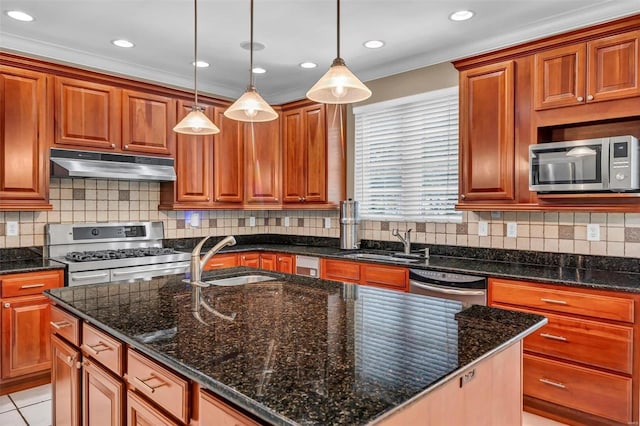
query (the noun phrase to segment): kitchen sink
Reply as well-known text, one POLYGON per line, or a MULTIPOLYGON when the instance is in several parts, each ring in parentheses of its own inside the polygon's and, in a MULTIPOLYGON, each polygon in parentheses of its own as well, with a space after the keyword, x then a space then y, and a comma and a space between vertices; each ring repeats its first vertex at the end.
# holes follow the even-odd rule
POLYGON ((253 274, 249 275, 246 275, 224 278, 208 280, 202 283, 215 286, 233 286, 256 283, 270 281, 278 280, 278 278, 273 276, 257 274, 253 274))
POLYGON ((420 262, 424 260, 420 258, 410 258, 404 257, 397 255, 392 255, 369 253, 350 253, 342 256, 348 258, 355 259, 372 260, 389 261, 397 263, 405 263, 410 264, 420 262))

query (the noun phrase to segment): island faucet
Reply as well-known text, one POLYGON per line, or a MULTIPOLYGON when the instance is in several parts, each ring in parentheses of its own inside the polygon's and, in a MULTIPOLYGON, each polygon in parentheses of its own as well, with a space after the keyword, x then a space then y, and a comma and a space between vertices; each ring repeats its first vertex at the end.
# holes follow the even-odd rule
POLYGON ((212 236, 207 236, 198 243, 191 253, 191 258, 190 267, 191 279, 190 283, 196 285, 200 285, 202 271, 209 259, 223 248, 227 246, 232 246, 236 244, 235 236, 227 236, 219 242, 213 247, 200 259, 200 253, 204 243, 212 236))
POLYGON ((404 246, 404 254, 410 254, 411 250, 411 246, 410 233, 412 229, 408 229, 408 230, 404 232, 404 237, 400 234, 398 229, 393 229, 392 231, 392 235, 395 236, 400 239, 404 246))

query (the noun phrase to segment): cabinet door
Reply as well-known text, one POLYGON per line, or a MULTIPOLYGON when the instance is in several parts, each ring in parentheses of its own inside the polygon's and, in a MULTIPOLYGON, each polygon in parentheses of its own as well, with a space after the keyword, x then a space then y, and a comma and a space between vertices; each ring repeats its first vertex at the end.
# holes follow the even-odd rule
POLYGON ((48 142, 51 138, 53 125, 49 105, 51 98, 48 94, 48 77, 44 74, 0 65, 0 139, 0 210, 6 210, 15 201, 15 209, 30 207, 52 208, 47 202, 49 176, 48 153, 48 142))
POLYGON ((26 296, 1 299, 2 307, 2 378, 5 379, 42 371, 49 369, 51 365, 50 348, 50 303, 48 298, 44 296, 26 296))
POLYGON ((55 77, 55 144, 72 148, 96 148, 112 150, 120 147, 121 127, 121 105, 120 90, 112 86, 68 78, 55 77))
MULTIPOLYGON (((213 163, 213 135, 205 135, 197 136, 178 134, 175 158, 175 163, 177 179, 175 183, 177 192, 175 201, 189 203, 208 204, 212 201, 213 163)), ((191 111, 192 104, 182 101, 178 101, 178 114, 180 120, 191 111)), ((205 107, 205 113, 209 118, 213 118, 213 107, 205 107)))
POLYGON ((123 417, 123 406, 125 387, 122 381, 114 377, 91 359, 85 359, 82 364, 83 366, 83 424, 88 425, 105 425, 116 426, 124 424, 123 417))
POLYGON ((259 424, 243 414, 228 405, 220 399, 204 391, 200 391, 199 396, 199 426, 257 426, 259 424))
POLYGON ((127 391, 127 426, 178 426, 180 425, 156 409, 151 404, 140 397, 134 391, 127 391))
POLYGON ((59 425, 80 426, 80 381, 81 379, 79 366, 80 352, 75 348, 56 336, 52 334, 51 339, 52 363, 51 381, 52 391, 52 415, 54 424, 59 425))
POLYGON ((506 200, 511 201, 515 200, 514 187, 514 65, 512 60, 460 72, 461 99, 460 124, 460 197, 462 201, 506 200))
POLYGON ((293 255, 281 254, 277 254, 277 271, 286 273, 290 274, 294 274, 294 268, 295 258, 293 255))
POLYGON ((204 270, 212 270, 226 268, 230 267, 234 267, 238 265, 237 260, 237 254, 217 254, 212 257, 205 265, 204 270))
POLYGON ((244 170, 243 144, 244 146, 243 124, 238 121, 230 119, 224 116, 225 108, 221 108, 215 107, 216 124, 220 129, 220 133, 215 136, 213 165, 214 175, 213 179, 214 183, 214 201, 221 203, 241 203, 243 200, 244 170))
POLYGON ((253 204, 276 204, 280 202, 280 188, 281 176, 280 165, 281 159, 280 150, 279 119, 270 122, 256 123, 247 123, 245 127, 245 161, 246 167, 245 180, 245 202, 253 204))
POLYGON ((306 147, 306 185, 304 198, 306 202, 325 202, 327 198, 326 173, 327 173, 326 160, 327 153, 326 130, 325 105, 316 105, 303 110, 304 118, 303 123, 304 139, 306 147))
POLYGON ((566 46, 542 52, 535 55, 534 86, 535 110, 577 105, 585 102, 586 47, 584 43, 566 46))
POLYGON ((276 271, 277 269, 277 258, 276 254, 271 254, 264 253, 260 254, 260 268, 263 269, 272 271, 276 271))
POLYGON ((176 115, 175 100, 168 97, 127 90, 122 91, 122 148, 124 152, 170 155, 175 141, 175 133, 173 129, 176 123, 176 115))
POLYGON ((325 279, 353 283, 360 283, 361 274, 360 263, 356 262, 328 259, 322 259, 321 277, 325 279))
POLYGON ((302 202, 305 194, 306 178, 305 162, 306 152, 305 145, 303 142, 303 113, 301 109, 297 109, 283 113, 283 202, 302 202))
POLYGON ((640 95, 640 30, 595 40, 587 43, 588 57, 587 101, 599 101, 640 95))
POLYGON ((259 268, 260 266, 260 255, 257 253, 244 253, 239 256, 240 260, 239 265, 242 266, 250 267, 255 268, 259 268))
POLYGON ((362 284, 367 285, 391 289, 403 291, 408 291, 408 272, 406 268, 380 265, 366 264, 362 264, 362 284))

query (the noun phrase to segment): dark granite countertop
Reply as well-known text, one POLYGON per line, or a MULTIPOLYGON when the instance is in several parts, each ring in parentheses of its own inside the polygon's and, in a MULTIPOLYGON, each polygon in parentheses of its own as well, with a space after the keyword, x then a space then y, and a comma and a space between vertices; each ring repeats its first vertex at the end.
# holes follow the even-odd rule
MULTIPOLYGON (((222 253, 254 251, 270 251, 302 255, 315 256, 362 262, 385 264, 420 269, 428 269, 448 272, 465 273, 490 277, 526 280, 579 287, 606 290, 640 293, 640 273, 623 271, 597 269, 589 267, 580 268, 573 265, 563 266, 559 265, 520 263, 506 257, 504 260, 435 255, 431 255, 426 261, 422 260, 414 263, 389 260, 357 259, 350 258, 345 256, 353 253, 360 252, 383 254, 390 254, 395 251, 375 250, 343 250, 334 247, 260 243, 252 244, 240 244, 223 249, 222 253)), ((631 259, 627 262, 636 262, 640 264, 640 260, 631 259)), ((186 247, 181 250, 189 251, 186 247)))
MULTIPOLYGON (((57 303, 151 357, 192 379, 269 424, 336 425, 356 425, 368 423, 423 392, 428 392, 485 357, 508 346, 544 324, 547 320, 541 316, 479 306, 464 309, 459 302, 284 274, 272 274, 276 281, 230 287, 210 287, 202 290, 204 297, 221 316, 201 311, 202 323, 191 313, 191 288, 180 275, 157 278, 147 282, 101 284, 53 289, 46 292, 57 303)), ((204 279, 255 272, 246 267, 204 273, 204 279)))
POLYGON ((64 269, 65 265, 55 261, 44 258, 41 253, 36 250, 28 248, 6 248, 0 250, 0 275, 19 273, 23 273, 39 271, 57 269, 64 269))

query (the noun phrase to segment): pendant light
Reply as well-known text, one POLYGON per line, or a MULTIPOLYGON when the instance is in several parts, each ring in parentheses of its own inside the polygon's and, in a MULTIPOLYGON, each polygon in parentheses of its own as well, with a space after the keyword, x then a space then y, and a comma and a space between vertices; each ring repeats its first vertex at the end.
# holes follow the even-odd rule
POLYGON ((337 104, 347 104, 362 101, 370 97, 372 93, 347 67, 344 61, 340 56, 340 0, 337 0, 337 56, 334 60, 330 68, 325 74, 307 93, 306 97, 318 103, 337 104))
POLYGON ((219 128, 203 113, 203 108, 198 105, 197 74, 198 65, 197 64, 198 59, 197 52, 197 0, 194 0, 194 81, 194 103, 192 107, 192 111, 187 114, 173 129, 177 133, 192 135, 205 135, 216 134, 220 132, 219 128))
POLYGON ((254 1, 250 0, 250 65, 249 69, 250 79, 250 83, 244 94, 231 105, 224 113, 225 116, 234 120, 248 122, 262 122, 271 121, 277 119, 278 115, 274 109, 263 99, 257 91, 254 85, 253 68, 253 19, 254 1))

